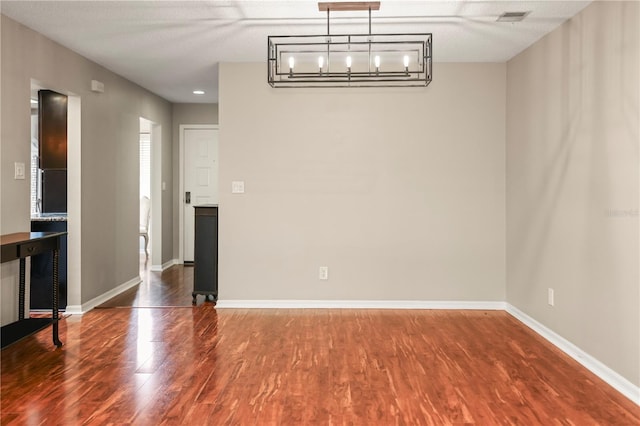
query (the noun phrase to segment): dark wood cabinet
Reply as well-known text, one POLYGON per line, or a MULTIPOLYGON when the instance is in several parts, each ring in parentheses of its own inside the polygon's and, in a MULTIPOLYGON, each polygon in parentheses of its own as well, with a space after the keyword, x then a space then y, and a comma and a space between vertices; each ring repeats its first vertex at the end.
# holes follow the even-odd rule
POLYGON ((39 165, 40 169, 67 169, 67 96, 58 93, 50 90, 41 90, 38 92, 39 136, 39 165))
POLYGON ((195 214, 194 262, 194 287, 192 295, 193 299, 193 304, 196 304, 196 299, 198 294, 206 295, 204 296, 217 301, 218 293, 218 205, 202 205, 200 206, 194 206, 195 214))
MULTIPOLYGON (((49 251, 40 254, 36 253, 31 254, 30 278, 31 280, 29 304, 31 310, 49 310, 53 307, 51 298, 53 277, 52 276, 53 253, 49 251)), ((67 220, 36 220, 32 219, 31 226, 31 232, 58 232, 64 234, 59 239, 60 246, 59 251, 59 278, 58 305, 60 309, 66 309, 67 303, 67 278, 68 274, 67 243, 67 220)))
POLYGON ((67 169, 47 169, 42 171, 42 193, 42 213, 67 213, 67 169))

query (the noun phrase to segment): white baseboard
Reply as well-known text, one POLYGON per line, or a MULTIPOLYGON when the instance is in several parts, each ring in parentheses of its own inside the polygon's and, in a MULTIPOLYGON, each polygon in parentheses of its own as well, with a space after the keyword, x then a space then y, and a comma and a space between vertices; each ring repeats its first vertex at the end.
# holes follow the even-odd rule
POLYGON ((444 309, 467 310, 505 310, 505 302, 488 301, 484 302, 470 301, 422 301, 400 300, 395 301, 381 300, 223 300, 216 301, 216 308, 264 308, 268 309, 289 308, 345 309, 444 309))
POLYGON ((150 270, 154 272, 162 272, 171 267, 179 263, 177 259, 173 259, 161 265, 151 265, 150 270))
POLYGON ((114 288, 103 294, 81 305, 67 305, 65 312, 66 314, 81 315, 89 311, 99 305, 142 282, 139 276, 114 288))
POLYGON ((603 380, 626 397, 636 404, 640 406, 640 388, 595 358, 564 338, 545 326, 510 304, 506 304, 506 311, 525 325, 547 340, 603 380))

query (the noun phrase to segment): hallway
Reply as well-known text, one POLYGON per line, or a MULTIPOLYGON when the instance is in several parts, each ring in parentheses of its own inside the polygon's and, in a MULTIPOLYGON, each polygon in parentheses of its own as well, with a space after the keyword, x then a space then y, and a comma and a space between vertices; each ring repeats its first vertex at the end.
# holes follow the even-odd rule
MULTIPOLYGON (((142 253, 140 259, 140 275, 142 282, 117 296, 96 307, 95 309, 133 307, 192 307, 193 275, 193 266, 175 265, 162 272, 155 272, 150 270, 150 262, 142 253)), ((204 296, 198 296, 198 306, 204 303, 213 304, 204 300, 204 296)))

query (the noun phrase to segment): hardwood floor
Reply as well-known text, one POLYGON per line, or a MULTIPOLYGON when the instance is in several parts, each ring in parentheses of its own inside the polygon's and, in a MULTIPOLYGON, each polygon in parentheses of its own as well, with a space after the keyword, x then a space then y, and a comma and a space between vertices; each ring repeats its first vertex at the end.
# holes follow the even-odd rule
MULTIPOLYGON (((141 283, 98 306, 98 308, 129 307, 192 307, 193 276, 193 267, 173 267, 161 272, 154 272, 150 270, 150 261, 141 253, 140 262, 140 273, 141 283)), ((205 303, 204 296, 199 296, 197 300, 198 304, 205 303)))
POLYGON ((271 310, 217 309, 209 302, 196 307, 178 308, 95 309, 83 316, 70 316, 59 323, 64 346, 57 350, 51 343, 48 328, 1 351, 1 423, 62 425, 159 424, 211 425, 232 424, 275 424, 436 425, 459 424, 497 425, 508 424, 531 425, 640 425, 640 408, 506 313, 498 311, 462 311, 289 309, 271 310))

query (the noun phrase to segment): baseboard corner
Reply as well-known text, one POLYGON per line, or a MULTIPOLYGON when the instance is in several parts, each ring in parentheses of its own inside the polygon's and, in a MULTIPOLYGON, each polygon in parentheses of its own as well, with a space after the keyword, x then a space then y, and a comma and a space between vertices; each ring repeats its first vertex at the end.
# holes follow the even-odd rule
POLYGON ((633 384, 627 379, 580 348, 536 320, 507 302, 505 311, 579 363, 604 381, 637 405, 640 406, 640 387, 633 384))

